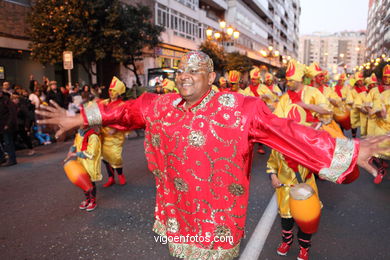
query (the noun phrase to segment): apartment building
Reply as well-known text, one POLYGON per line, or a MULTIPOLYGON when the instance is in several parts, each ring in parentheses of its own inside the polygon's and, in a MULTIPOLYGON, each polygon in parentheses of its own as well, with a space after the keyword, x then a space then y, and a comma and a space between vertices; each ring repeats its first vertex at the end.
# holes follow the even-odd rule
POLYGON ((318 32, 311 35, 305 35, 300 37, 299 61, 308 65, 313 62, 318 62, 322 68, 327 68, 331 73, 349 72, 353 72, 356 66, 360 66, 364 62, 365 46, 365 39, 366 35, 364 31, 354 32, 340 32, 332 34, 322 33, 318 32))
POLYGON ((366 53, 367 61, 371 59, 375 59, 382 56, 384 54, 388 56, 390 55, 390 0, 369 0, 369 7, 367 23, 367 46, 366 53))

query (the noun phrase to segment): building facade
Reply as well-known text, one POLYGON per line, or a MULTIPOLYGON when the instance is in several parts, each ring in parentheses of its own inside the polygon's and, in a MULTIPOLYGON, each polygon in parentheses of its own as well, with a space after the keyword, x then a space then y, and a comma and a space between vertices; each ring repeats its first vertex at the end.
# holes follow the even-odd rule
MULTIPOLYGON (((139 62, 138 68, 143 84, 146 85, 148 81, 148 70, 157 68, 177 66, 179 59, 186 51, 198 49, 202 42, 206 40, 206 31, 210 29, 224 33, 229 26, 239 32, 239 37, 218 43, 224 45, 226 51, 231 52, 237 51, 249 57, 257 64, 266 64, 276 67, 282 66, 287 57, 298 57, 300 4, 299 0, 121 0, 126 4, 140 4, 149 6, 153 14, 152 21, 156 24, 164 26, 165 30, 161 36, 162 44, 153 50, 148 50, 145 54, 143 61, 139 62), (224 30, 220 26, 220 21, 225 21, 227 26, 224 30)), ((61 65, 45 67, 30 60, 29 41, 26 31, 28 30, 25 19, 34 1, 26 0, 5 0, 0 2, 0 75, 3 66, 7 80, 18 83, 18 78, 24 78, 21 84, 25 85, 28 80, 30 74, 34 74, 35 78, 39 81, 43 75, 61 82, 67 80, 61 65)), ((134 74, 119 65, 119 73, 128 86, 132 86, 135 80, 134 74)), ((85 76, 73 71, 72 79, 79 80, 85 76)))
POLYGON ((369 0, 369 7, 367 25, 367 47, 366 54, 367 60, 374 59, 380 57, 384 54, 389 57, 390 53, 390 0, 369 0))
POLYGON ((332 34, 320 33, 315 33, 311 35, 305 35, 300 37, 299 60, 301 62, 308 65, 313 62, 317 62, 323 68, 328 70, 333 73, 347 72, 351 73, 357 68, 355 67, 363 64, 366 47, 365 43, 366 35, 364 31, 360 31, 358 32, 341 32, 332 34))
MULTIPOLYGON (((163 67, 175 67, 183 54, 190 50, 196 50, 207 39, 206 30, 211 29, 215 32, 222 32, 227 29, 220 29, 220 21, 226 21, 226 27, 230 26, 239 32, 239 38, 222 42, 227 52, 237 51, 249 57, 257 64, 269 64, 275 67, 280 67, 284 57, 298 57, 299 31, 299 19, 301 11, 299 0, 154 0, 142 1, 143 4, 147 3, 152 9, 154 13, 153 19, 155 24, 164 26, 165 30, 161 36, 162 44, 154 50, 154 55, 148 55, 144 58, 141 72, 145 84, 147 84, 148 69, 163 67), (268 51, 267 55, 262 55, 260 50, 267 50, 271 45, 273 52, 268 51), (272 55, 277 51, 278 55, 272 55)), ((131 77, 131 73, 127 72, 127 77, 131 77)))

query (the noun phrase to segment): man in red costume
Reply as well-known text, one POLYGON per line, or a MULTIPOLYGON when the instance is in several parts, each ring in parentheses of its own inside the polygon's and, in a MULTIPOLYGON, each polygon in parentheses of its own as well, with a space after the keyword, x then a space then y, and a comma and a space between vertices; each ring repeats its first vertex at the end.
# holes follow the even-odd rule
POLYGON ((160 235, 168 237, 170 253, 176 257, 191 259, 231 259, 238 256, 240 242, 244 235, 245 222, 249 195, 249 176, 254 143, 261 142, 277 150, 320 175, 323 178, 339 184, 357 178, 355 171, 357 164, 364 167, 375 176, 377 172, 368 164, 369 156, 386 149, 377 147, 379 142, 389 140, 390 136, 373 137, 363 140, 333 139, 328 133, 312 129, 298 124, 291 120, 279 118, 272 114, 262 100, 235 93, 216 93, 210 88, 215 78, 212 61, 204 52, 192 51, 182 57, 176 79, 179 94, 158 95, 147 93, 135 100, 128 100, 124 106, 114 108, 109 105, 95 104, 84 107, 80 115, 67 117, 59 107, 37 112, 48 118, 38 121, 43 124, 54 124, 60 127, 57 136, 79 125, 120 125, 135 128, 145 127, 145 152, 149 168, 156 178, 156 202, 154 231, 160 235))

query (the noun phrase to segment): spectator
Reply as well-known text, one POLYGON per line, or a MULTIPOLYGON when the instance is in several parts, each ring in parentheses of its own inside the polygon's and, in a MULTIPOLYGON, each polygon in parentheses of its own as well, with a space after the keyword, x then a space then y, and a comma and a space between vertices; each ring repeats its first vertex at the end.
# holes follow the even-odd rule
POLYGON ((87 84, 83 86, 82 90, 81 95, 84 101, 85 97, 86 99, 87 97, 88 101, 92 101, 94 98, 94 97, 91 92, 90 89, 89 84, 88 86, 87 84))
POLYGON ((16 159, 14 139, 14 134, 16 130, 17 124, 16 109, 16 105, 10 101, 10 96, 2 91, 0 91, 0 134, 2 137, 4 144, 4 150, 8 155, 8 160, 0 166, 9 166, 14 165, 17 163, 16 159))
POLYGON ((32 141, 30 135, 31 128, 32 124, 31 115, 29 110, 26 104, 26 102, 20 100, 24 99, 23 98, 17 95, 12 95, 11 99, 14 104, 16 105, 17 123, 17 127, 14 136, 14 140, 16 141, 17 140, 17 136, 20 136, 22 140, 24 145, 26 145, 29 150, 28 155, 32 155, 36 152, 33 150, 32 141))
POLYGON ((35 109, 38 109, 41 103, 41 98, 40 100, 41 92, 39 87, 35 87, 34 91, 28 96, 30 97, 28 97, 32 105, 33 104, 35 107, 35 109))
POLYGON ((49 105, 50 104, 50 100, 52 100, 56 102, 59 105, 64 108, 64 102, 62 93, 58 90, 56 81, 51 81, 49 82, 49 86, 50 90, 47 92, 46 101, 49 105))
POLYGON ((8 95, 10 97, 12 95, 13 91, 11 88, 11 86, 9 82, 8 81, 4 81, 2 85, 2 91, 8 95))

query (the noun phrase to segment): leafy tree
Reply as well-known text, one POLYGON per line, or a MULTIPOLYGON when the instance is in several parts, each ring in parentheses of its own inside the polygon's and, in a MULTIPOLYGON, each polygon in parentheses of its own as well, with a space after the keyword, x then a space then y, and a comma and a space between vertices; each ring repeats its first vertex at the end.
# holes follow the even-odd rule
POLYGON ((218 45, 217 43, 209 40, 205 40, 200 46, 199 49, 203 52, 210 56, 214 63, 214 70, 222 74, 225 65, 226 59, 226 54, 223 47, 218 45))
POLYGON ((150 19, 152 17, 151 10, 146 6, 139 5, 135 6, 126 5, 121 7, 116 14, 120 16, 112 16, 109 20, 109 24, 112 29, 107 31, 104 36, 111 38, 112 50, 112 56, 117 62, 121 62, 124 66, 126 68, 133 72, 136 78, 137 85, 141 85, 136 66, 136 61, 142 60, 145 52, 152 50, 160 43, 159 36, 164 29, 162 26, 155 25, 150 19))
POLYGON ((156 26, 150 21, 151 13, 147 6, 128 6, 123 4, 118 0, 96 0, 92 1, 86 0, 36 0, 28 19, 31 26, 30 36, 31 40, 32 58, 44 64, 54 64, 62 61, 63 51, 68 50, 73 52, 74 61, 82 65, 88 73, 91 81, 92 74, 97 74, 92 69, 92 63, 107 60, 121 62, 136 74, 138 84, 140 84, 135 65, 135 61, 141 59, 144 47, 154 48, 159 42, 158 37, 162 30, 161 26, 156 26))
POLYGON ((225 69, 226 71, 235 70, 242 72, 244 72, 248 71, 252 69, 253 63, 247 56, 243 55, 242 55, 238 52, 234 52, 232 53, 228 53, 226 56, 226 64, 225 69))

